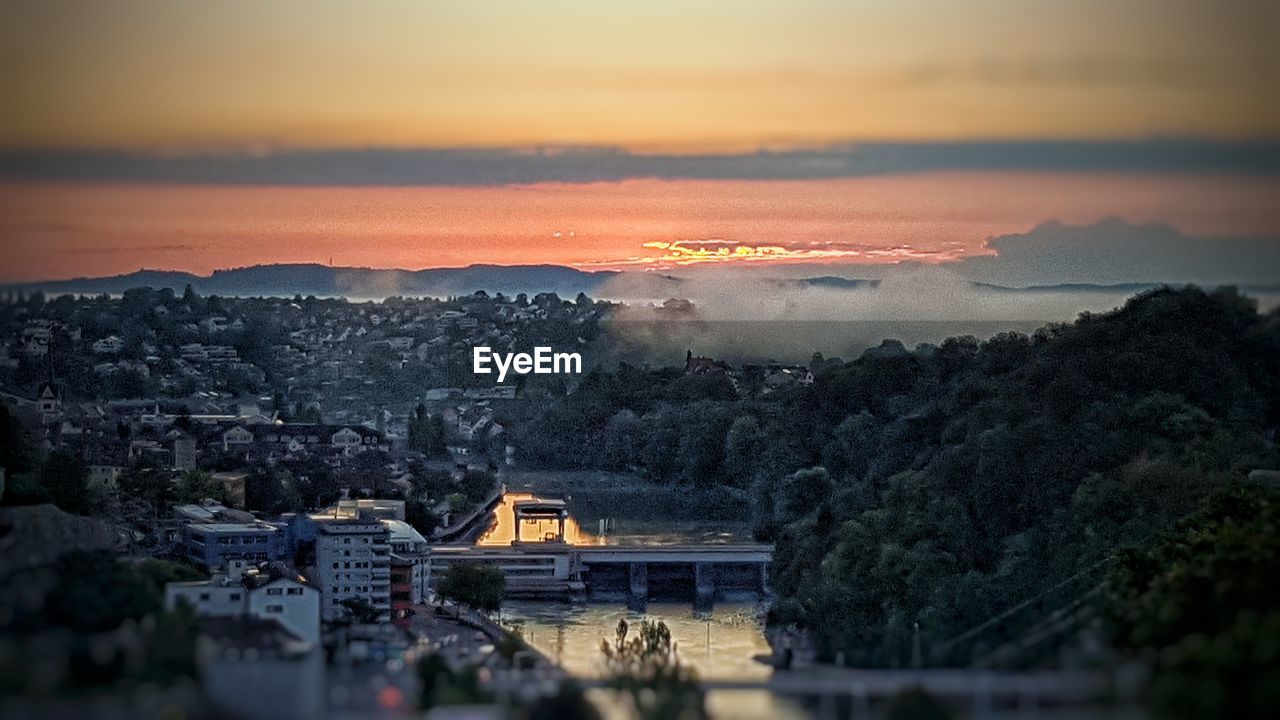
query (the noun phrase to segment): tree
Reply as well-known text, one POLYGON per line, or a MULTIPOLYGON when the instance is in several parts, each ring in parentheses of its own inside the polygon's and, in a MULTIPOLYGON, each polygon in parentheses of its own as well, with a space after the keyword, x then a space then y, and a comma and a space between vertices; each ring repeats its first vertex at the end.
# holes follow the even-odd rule
POLYGON ((1142 549, 1121 550, 1110 576, 1106 608, 1118 646, 1156 658, 1152 695, 1160 711, 1171 717, 1270 718, 1280 700, 1280 609, 1275 608, 1274 581, 1280 574, 1280 493, 1263 487, 1236 485, 1220 491, 1205 502, 1201 509, 1142 549))
POLYGON ((428 413, 425 405, 419 404, 409 422, 408 433, 408 444, 411 449, 419 451, 428 457, 445 454, 446 450, 446 427, 442 415, 428 413))
POLYGON ((420 691, 420 707, 425 710, 438 706, 458 704, 484 704, 492 701, 491 695, 481 687, 479 674, 475 666, 464 667, 455 671, 440 653, 430 653, 420 658, 416 666, 420 691))
POLYGON ((193 470, 185 473, 180 477, 175 496, 176 501, 182 503, 197 503, 205 499, 210 499, 223 504, 229 504, 231 499, 226 487, 221 483, 216 481, 208 472, 193 470))
POLYGON ((497 484, 496 478, 491 472, 475 469, 467 469, 459 483, 459 488, 469 501, 477 504, 488 499, 495 489, 497 484))
POLYGON ((642 620, 636 633, 631 636, 630 625, 623 619, 618 622, 613 643, 603 639, 601 647, 607 678, 610 685, 628 697, 635 713, 642 720, 662 720, 668 718, 707 718, 703 695, 693 670, 681 664, 675 644, 665 623, 642 620))
POLYGON ((826 469, 822 467, 815 467, 810 469, 798 471, 786 477, 783 481, 779 503, 780 516, 787 522, 793 521, 810 513, 831 496, 833 486, 826 469))
POLYGON ((185 604, 173 610, 162 612, 154 616, 154 623, 142 625, 144 660, 137 672, 138 680, 162 685, 166 685, 181 679, 193 679, 197 677, 197 642, 200 632, 199 620, 194 610, 185 604))
POLYGON ((201 315, 204 309, 204 305, 202 299, 194 289, 191 284, 185 284, 183 295, 183 300, 195 315, 201 315))
POLYGON ((599 446, 598 462, 602 467, 612 469, 623 469, 639 462, 639 452, 644 438, 645 428, 643 421, 630 409, 622 409, 610 417, 605 427, 599 446))
POLYGON ((284 512, 297 511, 302 508, 302 498, 290 473, 286 470, 275 471, 266 467, 255 468, 246 480, 245 493, 245 509, 259 511, 269 515, 277 515, 284 512))
POLYGON ((64 450, 51 453, 45 460, 40 471, 41 482, 48 492, 51 501, 61 509, 76 514, 88 514, 90 510, 87 479, 88 475, 88 468, 82 461, 64 450))
POLYGON ((342 471, 343 480, 355 487, 368 489, 376 494, 379 490, 379 484, 387 479, 390 474, 388 468, 390 457, 384 450, 371 449, 358 453, 348 461, 346 466, 342 471))
POLYGON ((340 493, 338 484, 329 465, 317 457, 309 456, 303 460, 293 461, 284 465, 292 476, 302 506, 307 509, 315 509, 326 506, 336 501, 340 493))
MULTIPOLYGON (((122 682, 163 686, 194 678, 198 624, 194 611, 185 603, 171 611, 162 610, 164 582, 197 580, 202 575, 188 566, 151 559, 135 564, 126 563, 106 552, 72 552, 61 557, 53 566, 54 580, 36 616, 23 617, 13 626, 17 632, 71 630, 68 642, 68 677, 63 690, 79 694, 90 688, 116 686, 122 682)), ((24 667, 12 669, 5 682, 21 687, 31 684, 33 674, 24 667)))
POLYGON ((140 465, 125 469, 118 479, 118 486, 122 495, 143 503, 149 508, 158 513, 173 502, 175 496, 169 471, 144 465, 140 465))
POLYGON ((24 473, 7 475, 3 498, 3 504, 9 506, 38 505, 53 502, 52 497, 37 472, 26 472, 24 473))
POLYGON ((184 566, 157 560, 150 560, 137 566, 128 565, 105 551, 95 552, 76 551, 62 556, 54 565, 57 582, 45 597, 43 611, 45 621, 56 627, 66 627, 84 633, 112 631, 127 620, 136 620, 160 612, 163 602, 163 584, 168 581, 197 579, 199 574, 184 566))
POLYGON ((23 433, 20 423, 9 411, 7 406, 0 404, 0 468, 4 468, 10 477, 28 470, 32 468, 31 451, 23 439, 23 433))
POLYGON ((443 598, 452 601, 456 604, 476 610, 495 611, 499 609, 506 592, 506 583, 505 576, 500 568, 468 563, 456 563, 449 566, 439 583, 439 595, 443 598))
POLYGON ((748 486, 757 468, 758 455, 764 443, 765 437, 756 418, 750 415, 741 415, 734 419, 725 436, 723 469, 726 478, 730 484, 740 487, 748 486))
POLYGON ((355 624, 376 624, 379 620, 381 613, 365 599, 360 597, 352 597, 340 601, 339 604, 344 608, 347 620, 355 624))
POLYGON ((272 403, 272 407, 278 420, 282 422, 289 422, 290 418, 289 405, 283 393, 279 391, 273 392, 272 403))
POLYGON ((432 512, 430 507, 420 499, 410 498, 405 501, 405 521, 425 537, 430 537, 431 533, 439 526, 441 518, 432 512))

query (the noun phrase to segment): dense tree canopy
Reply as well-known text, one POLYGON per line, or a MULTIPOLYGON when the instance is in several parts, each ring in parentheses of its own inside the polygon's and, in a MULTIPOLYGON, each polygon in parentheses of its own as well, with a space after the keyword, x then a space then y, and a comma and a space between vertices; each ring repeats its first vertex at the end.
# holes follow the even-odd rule
POLYGON ((1106 608, 1118 646, 1154 658, 1157 673, 1152 688, 1157 709, 1171 717, 1211 717, 1260 718, 1273 716, 1280 699, 1280 612, 1275 601, 1275 579, 1280 576, 1280 499, 1274 490, 1236 484, 1214 495, 1197 512, 1143 548, 1123 550, 1110 574, 1106 608))
POLYGON ((1043 590, 1071 577, 1086 584, 1102 582, 1102 562, 1119 546, 1142 541, 1191 509, 1217 486, 1253 466, 1274 466, 1280 459, 1268 440, 1280 422, 1280 314, 1259 315, 1253 302, 1230 289, 1163 288, 1140 294, 1112 313, 1083 315, 1074 323, 1046 327, 1031 336, 1006 332, 982 342, 968 336, 910 350, 891 340, 848 363, 815 358, 816 382, 763 394, 724 375, 686 376, 672 370, 648 371, 626 366, 590 374, 572 394, 511 422, 523 457, 531 462, 611 469, 633 468, 660 482, 748 489, 758 536, 776 541, 774 621, 808 627, 822 655, 855 664, 892 665, 911 663, 918 645, 933 663, 969 663, 1026 629, 1012 619, 975 634, 966 632, 1015 608, 1046 608, 1043 590))
POLYGON ((450 566, 444 573, 440 581, 438 593, 443 598, 473 609, 492 611, 498 610, 506 591, 506 579, 502 571, 495 567, 463 563, 459 563, 450 566))

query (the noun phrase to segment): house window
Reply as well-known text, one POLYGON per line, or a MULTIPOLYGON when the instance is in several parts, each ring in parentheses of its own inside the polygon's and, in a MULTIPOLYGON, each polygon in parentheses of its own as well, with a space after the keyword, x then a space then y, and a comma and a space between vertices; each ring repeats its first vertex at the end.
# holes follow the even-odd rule
POLYGON ((201 602, 205 602, 209 601, 211 597, 209 593, 200 593, 199 598, 201 602))
POLYGON ((287 595, 303 595, 303 588, 287 588, 287 595))
POLYGON ((274 596, 282 595, 282 588, 267 588, 267 595, 274 596))
POLYGON ((240 593, 231 593, 229 597, 230 601, 238 601, 242 598, 240 593))

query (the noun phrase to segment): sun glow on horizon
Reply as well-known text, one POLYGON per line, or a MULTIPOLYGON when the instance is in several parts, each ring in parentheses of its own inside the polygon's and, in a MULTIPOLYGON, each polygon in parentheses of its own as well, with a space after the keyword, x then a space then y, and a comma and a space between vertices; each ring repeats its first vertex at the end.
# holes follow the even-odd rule
POLYGON ((985 252, 988 238, 1026 231, 1050 219, 1085 225, 1113 215, 1135 222, 1164 222, 1187 234, 1205 237, 1280 236, 1280 179, 1101 173, 995 173, 969 172, 799 181, 661 180, 478 187, 286 187, 167 185, 115 183, 0 183, 0 231, 7 253, 0 280, 9 282, 120 274, 156 266, 203 274, 222 268, 279 263, 331 263, 337 266, 411 269, 489 264, 554 264, 595 269, 633 269, 738 264, 939 262, 985 252))

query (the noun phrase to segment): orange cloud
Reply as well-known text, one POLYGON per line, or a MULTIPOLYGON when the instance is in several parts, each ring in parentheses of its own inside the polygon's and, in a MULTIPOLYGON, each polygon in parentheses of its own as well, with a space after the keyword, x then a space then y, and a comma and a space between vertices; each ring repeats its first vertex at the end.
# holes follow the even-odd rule
POLYGON ((657 253, 575 263, 579 267, 614 267, 639 266, 655 270, 702 264, 732 264, 766 262, 830 262, 842 260, 876 262, 884 259, 941 261, 955 259, 966 253, 958 242, 946 251, 921 250, 905 245, 889 247, 852 243, 824 242, 793 244, 754 244, 728 239, 695 239, 697 240, 655 241, 642 243, 641 248, 657 253))
POLYGON ((6 250, 0 281, 120 274, 144 267, 200 272, 259 263, 333 263, 340 266, 417 268, 459 266, 475 263, 522 264, 548 263, 605 268, 687 266, 712 263, 889 262, 911 259, 940 261, 984 253, 987 238, 1025 231, 1050 218, 1081 225, 1114 215, 1138 222, 1161 221, 1193 236, 1280 235, 1280 178, 1193 175, 1130 175, 1115 173, 1023 173, 969 172, 797 181, 661 180, 470 187, 330 187, 0 182, 0 246, 6 250))

